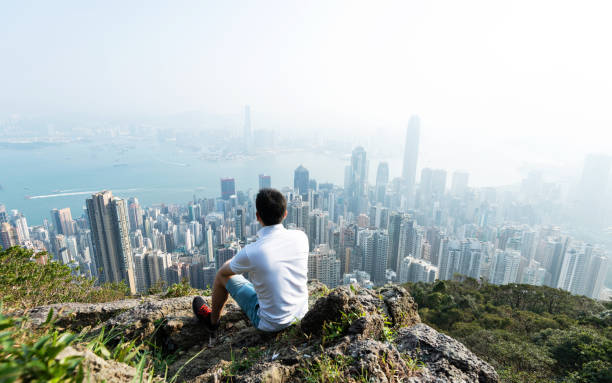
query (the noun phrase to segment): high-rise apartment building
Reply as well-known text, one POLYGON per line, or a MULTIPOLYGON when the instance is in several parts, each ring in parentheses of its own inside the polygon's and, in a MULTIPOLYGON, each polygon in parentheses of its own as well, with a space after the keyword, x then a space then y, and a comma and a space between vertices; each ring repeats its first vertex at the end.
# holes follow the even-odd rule
POLYGON ((99 277, 101 282, 116 282, 125 281, 129 287, 132 293, 136 293, 136 288, 129 235, 128 211, 126 200, 113 196, 111 191, 103 191, 92 195, 92 197, 86 200, 87 211, 91 228, 93 251, 96 265, 100 270, 99 277))
POLYGON ((361 252, 362 269, 370 274, 373 282, 378 285, 383 285, 386 281, 386 272, 388 263, 389 245, 389 237, 386 231, 365 229, 359 232, 359 245, 361 252))
POLYGON ((414 200, 416 176, 420 131, 420 120, 418 116, 412 116, 408 124, 406 135, 404 150, 403 166, 402 171, 404 201, 403 205, 406 210, 414 206, 414 200))
POLYGON ((66 236, 74 235, 73 219, 72 218, 70 208, 65 208, 61 209, 55 209, 51 210, 51 214, 53 223, 58 234, 62 234, 66 236))
POLYGON ((128 205, 128 211, 130 227, 130 230, 133 231, 140 229, 143 225, 143 213, 139 203, 138 199, 134 197, 128 199, 127 203, 128 205))
POLYGON ((18 239, 16 231, 8 222, 3 222, 0 226, 0 244, 2 248, 7 249, 13 246, 18 246, 18 239))
POLYGON ((521 259, 520 251, 507 249, 509 250, 496 250, 491 267, 490 282, 493 284, 502 285, 510 283, 515 283, 517 280, 519 267, 521 259))
POLYGON ((309 253, 308 262, 308 279, 316 279, 328 286, 329 288, 333 288, 339 285, 341 280, 341 263, 334 251, 326 244, 322 244, 315 247, 313 251, 309 253))
POLYGON ((221 196, 223 200, 229 200, 231 196, 236 195, 235 182, 234 178, 224 177, 226 178, 221 178, 220 182, 221 186, 221 196))

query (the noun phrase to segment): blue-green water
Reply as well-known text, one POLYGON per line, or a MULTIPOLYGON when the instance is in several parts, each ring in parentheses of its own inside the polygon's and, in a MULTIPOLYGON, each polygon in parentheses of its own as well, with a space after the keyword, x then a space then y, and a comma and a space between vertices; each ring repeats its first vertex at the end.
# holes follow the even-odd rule
POLYGON ((25 214, 31 225, 41 224, 43 219, 49 217, 49 211, 54 208, 70 207, 74 217, 81 216, 86 199, 93 192, 109 189, 116 195, 123 197, 137 197, 144 206, 162 203, 185 203, 193 198, 194 194, 199 197, 215 197, 220 195, 219 178, 226 176, 235 177, 237 190, 257 189, 259 173, 271 174, 273 188, 293 185, 293 171, 300 163, 309 168, 311 176, 319 182, 331 182, 342 185, 346 160, 342 154, 335 155, 307 152, 298 152, 264 155, 251 159, 239 159, 224 161, 210 161, 202 159, 197 152, 182 149, 171 143, 162 143, 150 140, 138 142, 110 139, 105 143, 77 143, 53 145, 28 149, 12 147, 0 147, 0 203, 5 204, 8 209, 17 209, 25 214))

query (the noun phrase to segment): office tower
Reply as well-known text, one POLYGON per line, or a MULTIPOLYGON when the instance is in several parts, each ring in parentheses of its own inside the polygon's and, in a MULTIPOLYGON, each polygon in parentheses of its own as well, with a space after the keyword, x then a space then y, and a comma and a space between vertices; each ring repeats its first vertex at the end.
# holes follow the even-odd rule
POLYGON ((294 188, 295 192, 303 196, 307 196, 309 185, 309 173, 307 169, 301 165, 299 165, 294 172, 294 188))
POLYGON ((406 209, 414 207, 414 199, 418 154, 420 130, 420 120, 418 116, 412 116, 408 124, 404 149, 403 170, 402 168, 403 190, 404 200, 403 207, 406 209))
POLYGON ((315 247, 313 251, 309 253, 308 262, 308 279, 317 279, 328 287, 333 288, 340 284, 341 276, 341 262, 336 256, 335 251, 331 249, 327 244, 322 244, 315 247))
POLYGON ((55 209, 51 210, 51 214, 53 223, 58 234, 69 235, 74 235, 73 220, 71 214, 70 208, 64 208, 62 209, 55 209))
POLYGON ((460 197, 464 196, 468 189, 469 173, 457 171, 453 173, 452 177, 451 190, 451 194, 456 197, 460 197))
POLYGON ((387 162, 381 162, 378 167, 376 177, 376 184, 375 188, 376 198, 376 202, 385 203, 385 197, 387 185, 389 181, 389 167, 387 162))
POLYGON ((491 267, 490 283, 498 285, 504 285, 510 283, 515 283, 518 275, 518 271, 521 258, 520 251, 514 250, 507 250, 503 251, 498 249, 495 253, 491 267))
POLYGON ((17 234, 14 228, 7 222, 3 222, 0 227, 0 245, 5 249, 18 245, 18 239, 17 234))
POLYGON ((136 289, 129 236, 129 228, 127 206, 126 200, 113 196, 111 191, 103 191, 92 195, 92 197, 86 200, 87 210, 91 229, 92 241, 95 263, 100 270, 99 277, 101 282, 115 282, 126 281, 132 293, 136 293, 136 289))
POLYGON ((259 190, 266 188, 271 188, 271 177, 270 175, 260 174, 259 177, 259 190))
POLYGON ((252 142, 251 119, 251 115, 250 106, 246 104, 244 111, 244 123, 243 130, 244 148, 247 153, 251 151, 252 142))
POLYGON ((235 211, 235 234, 237 239, 241 241, 246 240, 246 212, 244 208, 238 207, 235 211))
POLYGON ((345 184, 345 192, 347 192, 349 204, 349 210, 356 215, 363 213, 367 210, 368 171, 368 165, 366 152, 364 148, 359 146, 352 151, 348 189, 345 184))
POLYGON ((143 213, 139 203, 138 199, 134 197, 128 199, 128 213, 130 226, 130 230, 133 231, 140 229, 143 225, 143 213))
POLYGON ((223 200, 229 200, 231 196, 235 195, 236 193, 235 186, 235 182, 234 178, 230 178, 226 177, 227 178, 221 178, 221 196, 223 200))
POLYGON ((197 221, 191 221, 189 224, 189 228, 194 240, 194 244, 197 246, 201 245, 203 240, 202 225, 197 221))
POLYGON ((584 225, 594 228, 598 228, 605 224, 605 199, 611 167, 612 158, 608 156, 592 154, 586 157, 580 181, 578 185, 576 199, 576 218, 584 225))
POLYGON ((9 222, 8 221, 8 216, 7 214, 5 205, 1 204, 0 205, 0 224, 9 222))

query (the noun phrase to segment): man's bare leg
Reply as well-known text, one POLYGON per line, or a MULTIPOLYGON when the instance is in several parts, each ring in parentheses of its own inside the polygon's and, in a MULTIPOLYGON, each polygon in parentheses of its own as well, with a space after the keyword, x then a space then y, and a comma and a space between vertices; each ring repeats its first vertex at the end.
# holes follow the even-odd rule
POLYGON ((228 299, 228 292, 225 286, 229 280, 234 275, 229 266, 229 260, 220 268, 215 277, 212 293, 212 303, 211 322, 214 326, 219 323, 221 313, 224 306, 228 299))

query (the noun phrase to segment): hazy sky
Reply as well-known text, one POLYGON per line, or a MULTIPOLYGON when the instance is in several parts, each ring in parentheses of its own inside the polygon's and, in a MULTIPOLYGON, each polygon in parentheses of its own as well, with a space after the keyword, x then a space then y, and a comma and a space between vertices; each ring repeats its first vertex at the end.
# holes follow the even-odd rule
POLYGON ((404 129, 411 113, 420 114, 422 122, 421 166, 464 168, 478 174, 478 168, 503 168, 501 175, 526 162, 558 167, 577 167, 586 152, 612 152, 612 102, 612 4, 608 1, 367 1, 58 1, 1 1, 0 8, 0 115, 56 115, 76 113, 128 116, 168 114, 197 109, 217 113, 239 113, 243 104, 251 104, 255 118, 285 129, 311 127, 350 132, 382 133, 403 141, 404 129))

